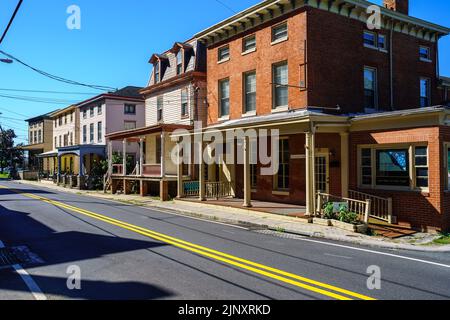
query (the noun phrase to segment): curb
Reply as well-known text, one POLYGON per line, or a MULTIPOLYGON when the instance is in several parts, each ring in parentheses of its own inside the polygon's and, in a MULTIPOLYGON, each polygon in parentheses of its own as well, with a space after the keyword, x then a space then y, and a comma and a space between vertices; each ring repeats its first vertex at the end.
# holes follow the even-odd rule
MULTIPOLYGON (((307 237, 315 239, 328 240, 342 242, 374 248, 390 250, 405 250, 419 252, 425 252, 446 253, 450 252, 450 245, 440 246, 421 246, 404 244, 390 243, 375 240, 353 239, 347 237, 328 235, 318 232, 300 231, 287 228, 284 228, 283 232, 285 233, 307 237)), ((257 224, 239 220, 201 214, 181 209, 167 207, 158 203, 151 204, 143 203, 142 207, 159 209, 170 212, 189 217, 198 218, 206 221, 219 222, 244 227, 255 230, 264 230, 279 231, 279 228, 273 227, 269 225, 257 224)), ((72 192, 68 189, 50 185, 48 186, 44 184, 42 187, 76 194, 83 193, 83 191, 72 192)), ((120 200, 112 199, 100 195, 95 193, 89 193, 85 192, 84 195, 100 199, 121 202, 120 200)), ((23 185, 32 185, 36 186, 37 183, 30 183, 22 181, 14 181, 23 185)))

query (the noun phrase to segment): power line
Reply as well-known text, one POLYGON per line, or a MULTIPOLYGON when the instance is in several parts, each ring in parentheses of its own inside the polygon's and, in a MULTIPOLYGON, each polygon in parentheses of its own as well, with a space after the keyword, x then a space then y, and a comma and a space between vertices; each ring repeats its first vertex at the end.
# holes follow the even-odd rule
POLYGON ((97 95, 97 93, 79 92, 74 92, 58 91, 54 91, 38 90, 34 90, 16 89, 4 88, 0 88, 0 91, 13 92, 18 92, 37 93, 43 93, 58 94, 77 95, 97 95))
POLYGON ((1 50, 0 49, 0 53, 7 57, 40 74, 53 80, 61 82, 68 84, 86 87, 101 91, 117 91, 117 88, 107 87, 109 86, 95 85, 83 83, 65 78, 51 74, 42 70, 36 68, 24 62, 18 58, 1 50))
POLYGON ((236 14, 238 12, 236 11, 226 4, 220 0, 214 0, 218 3, 232 12, 236 14))
POLYGON ((2 98, 17 100, 31 102, 40 103, 55 104, 66 105, 70 105, 75 103, 78 101, 72 100, 53 99, 49 98, 33 97, 22 96, 4 95, 0 95, 1 99, 2 98))
POLYGON ((31 116, 19 113, 12 111, 8 110, 10 109, 0 107, 0 110, 4 110, 3 111, 11 113, 25 118, 26 119, 31 118, 31 116))
POLYGON ((0 44, 2 43, 12 24, 14 19, 15 19, 16 15, 19 10, 21 5, 22 5, 23 0, 19 0, 19 1, 8 24, 1 38, 0 39, 0 44))

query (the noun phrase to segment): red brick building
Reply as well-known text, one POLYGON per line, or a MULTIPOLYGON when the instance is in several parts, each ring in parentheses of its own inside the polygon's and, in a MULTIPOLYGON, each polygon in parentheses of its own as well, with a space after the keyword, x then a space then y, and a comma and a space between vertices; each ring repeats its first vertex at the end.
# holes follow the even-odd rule
MULTIPOLYGON (((425 230, 441 230, 450 228, 449 159, 450 155, 449 110, 441 106, 446 98, 445 79, 440 79, 438 72, 438 40, 449 33, 450 29, 408 16, 408 0, 385 1, 385 7, 379 9, 379 28, 372 29, 368 22, 374 19, 372 3, 360 0, 319 1, 315 0, 266 0, 195 35, 207 45, 208 129, 224 132, 234 129, 264 128, 280 130, 280 170, 275 176, 260 175, 261 164, 230 165, 225 164, 209 166, 205 176, 200 173, 200 190, 205 182, 203 177, 210 181, 231 183, 233 196, 244 197, 244 205, 251 206, 251 199, 306 205, 307 213, 314 214, 316 205, 316 192, 320 191, 344 197, 381 197, 392 198, 392 216, 387 220, 425 230)), ((243 148, 248 152, 248 142, 244 141, 243 148)))

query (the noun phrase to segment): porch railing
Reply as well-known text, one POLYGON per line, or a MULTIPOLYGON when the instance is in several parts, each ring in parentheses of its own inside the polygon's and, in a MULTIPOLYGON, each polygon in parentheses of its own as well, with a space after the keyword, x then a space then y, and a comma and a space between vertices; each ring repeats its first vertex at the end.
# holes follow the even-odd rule
POLYGON ((324 205, 330 202, 339 202, 346 203, 349 211, 357 214, 360 220, 367 224, 368 224, 369 220, 369 214, 371 211, 371 199, 366 199, 365 201, 347 198, 334 196, 329 194, 319 192, 317 195, 316 213, 322 215, 323 213, 323 209, 324 205))
POLYGON ((206 198, 209 198, 218 199, 232 196, 232 186, 231 182, 207 182, 205 185, 205 194, 206 198))
MULTIPOLYGON (((208 199, 217 199, 229 197, 233 196, 232 190, 232 186, 231 182, 205 182, 205 197, 208 199)), ((200 185, 199 181, 187 181, 183 183, 183 195, 186 197, 199 197, 199 189, 200 185)))
POLYGON ((368 194, 353 190, 349 190, 350 197, 358 200, 362 200, 371 199, 371 207, 369 215, 374 218, 385 221, 391 224, 395 223, 393 215, 393 211, 392 198, 385 198, 368 194))
POLYGON ((144 176, 161 177, 162 173, 161 164, 143 164, 143 170, 142 175, 144 176))
POLYGON ((187 182, 183 182, 183 195, 186 197, 198 197, 199 195, 199 181, 185 181, 187 182))

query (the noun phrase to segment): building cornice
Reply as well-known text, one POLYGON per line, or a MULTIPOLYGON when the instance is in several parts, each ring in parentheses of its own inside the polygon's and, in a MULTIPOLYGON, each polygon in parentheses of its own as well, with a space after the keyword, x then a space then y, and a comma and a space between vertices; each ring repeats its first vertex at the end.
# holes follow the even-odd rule
POLYGON ((198 79, 206 79, 206 73, 194 71, 190 71, 164 81, 150 86, 141 90, 140 93, 145 96, 147 96, 166 89, 177 86, 190 81, 198 79))
MULTIPOLYGON (((212 45, 230 38, 238 34, 245 32, 271 20, 278 18, 303 7, 310 7, 330 12, 344 16, 351 19, 358 20, 362 22, 366 22, 369 16, 366 12, 367 8, 374 4, 364 0, 266 0, 245 10, 213 26, 202 31, 194 36, 209 45, 212 45)), ((449 28, 432 23, 381 7, 380 7, 382 15, 382 28, 387 29, 391 28, 395 31, 410 35, 425 40, 435 42, 442 36, 448 35, 450 32, 449 28)))

